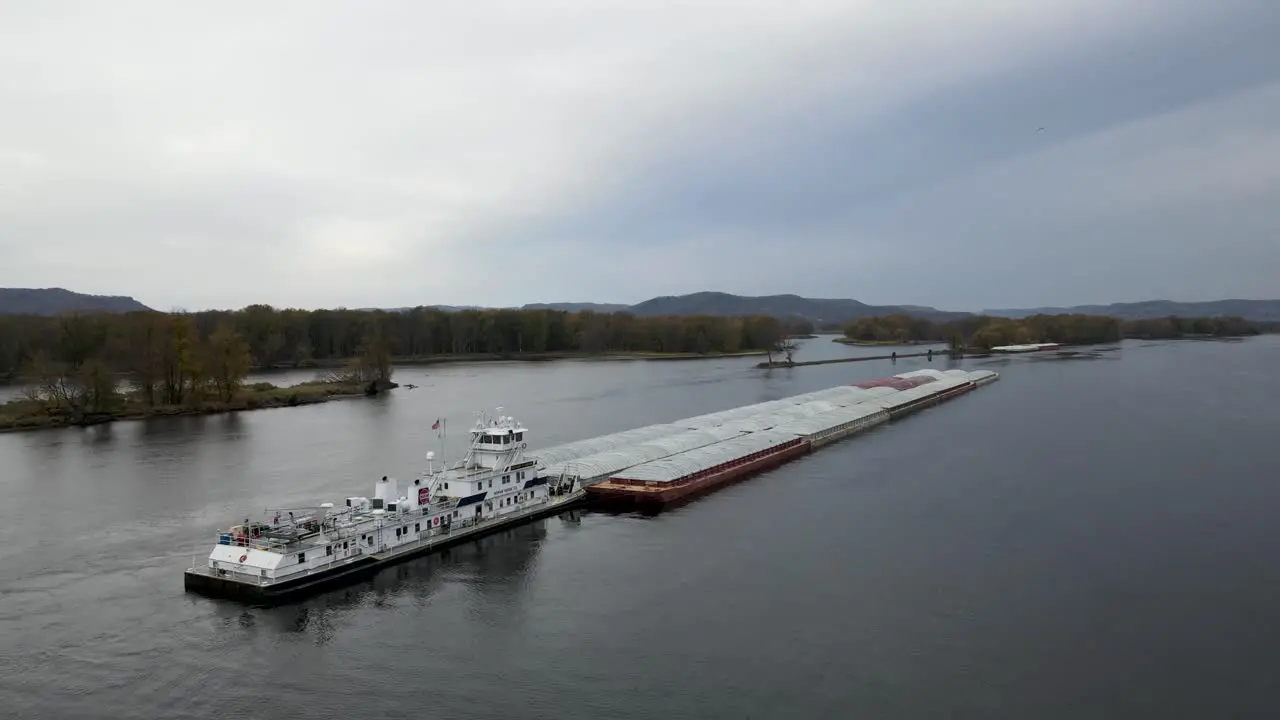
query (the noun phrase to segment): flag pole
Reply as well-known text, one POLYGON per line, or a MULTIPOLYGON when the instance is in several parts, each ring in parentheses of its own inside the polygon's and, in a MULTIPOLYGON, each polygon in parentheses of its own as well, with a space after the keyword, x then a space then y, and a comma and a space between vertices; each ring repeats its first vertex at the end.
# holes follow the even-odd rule
POLYGON ((437 438, 440 443, 440 454, 443 467, 447 470, 448 466, 447 457, 445 453, 446 444, 443 438, 443 430, 442 421, 443 419, 438 417, 436 422, 437 432, 437 438))

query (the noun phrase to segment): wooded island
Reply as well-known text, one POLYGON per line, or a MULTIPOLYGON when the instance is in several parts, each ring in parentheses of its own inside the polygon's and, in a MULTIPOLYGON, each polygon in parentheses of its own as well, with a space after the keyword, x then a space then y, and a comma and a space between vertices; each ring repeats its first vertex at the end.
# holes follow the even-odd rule
POLYGON ((525 359, 619 356, 642 358, 718 357, 770 351, 788 334, 812 329, 807 323, 785 323, 771 317, 635 317, 626 313, 569 312, 552 310, 463 310, 451 312, 424 307, 398 312, 337 309, 310 311, 255 305, 242 310, 189 313, 134 312, 122 314, 69 313, 54 317, 0 315, 0 377, 25 384, 23 399, 0 406, 0 428, 45 427, 98 422, 160 414, 210 412, 301 404, 376 392, 390 386, 394 364, 459 360, 525 359), (243 382, 252 370, 274 368, 334 368, 320 380, 282 389, 264 382, 246 386, 243 382))
POLYGON ((1264 327, 1238 317, 1168 318, 1124 321, 1106 316, 1072 314, 1068 315, 1037 315, 1021 319, 986 316, 976 316, 942 323, 901 315, 859 318, 851 321, 843 327, 844 339, 857 343, 897 344, 946 343, 954 350, 988 350, 993 347, 1038 342, 1077 345, 1117 342, 1125 338, 1150 339, 1174 339, 1192 337, 1234 337, 1259 334, 1264 327))

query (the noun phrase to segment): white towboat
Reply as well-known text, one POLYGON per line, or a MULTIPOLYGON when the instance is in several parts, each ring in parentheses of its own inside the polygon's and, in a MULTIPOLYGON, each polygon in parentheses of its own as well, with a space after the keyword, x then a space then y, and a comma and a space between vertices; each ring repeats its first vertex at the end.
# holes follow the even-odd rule
MULTIPOLYGON (((434 453, 427 453, 428 468, 402 490, 395 479, 385 476, 375 482, 373 497, 349 496, 342 507, 328 501, 311 508, 268 510, 266 521, 247 521, 220 533, 204 564, 195 564, 185 572, 185 589, 202 595, 259 602, 288 600, 410 557, 420 555, 515 524, 558 512, 585 497, 571 478, 537 478, 536 460, 525 458, 528 430, 498 408, 496 416, 480 414, 470 433, 470 444, 465 458, 453 466, 435 463, 434 453)), ((442 420, 432 426, 443 434, 442 420)))

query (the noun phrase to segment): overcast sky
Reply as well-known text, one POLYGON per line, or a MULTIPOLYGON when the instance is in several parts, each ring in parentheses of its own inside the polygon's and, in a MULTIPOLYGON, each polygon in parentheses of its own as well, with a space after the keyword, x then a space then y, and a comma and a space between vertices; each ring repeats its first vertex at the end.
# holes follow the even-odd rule
POLYGON ((565 0, 353 2, 12 2, 0 2, 0 285, 132 295, 156 309, 238 307, 255 302, 304 307, 458 304, 507 305, 548 301, 628 302, 707 289, 746 294, 790 293, 965 309, 1161 299, 1280 298, 1280 7, 1274 0, 933 0, 641 1, 565 0))

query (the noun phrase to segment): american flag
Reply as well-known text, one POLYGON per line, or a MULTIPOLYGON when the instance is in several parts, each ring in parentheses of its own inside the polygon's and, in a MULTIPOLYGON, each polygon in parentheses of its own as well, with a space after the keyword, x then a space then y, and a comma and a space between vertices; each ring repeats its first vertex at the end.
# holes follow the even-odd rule
POLYGON ((435 421, 431 427, 431 429, 436 430, 440 429, 440 420, 438 417, 436 421, 435 421))

